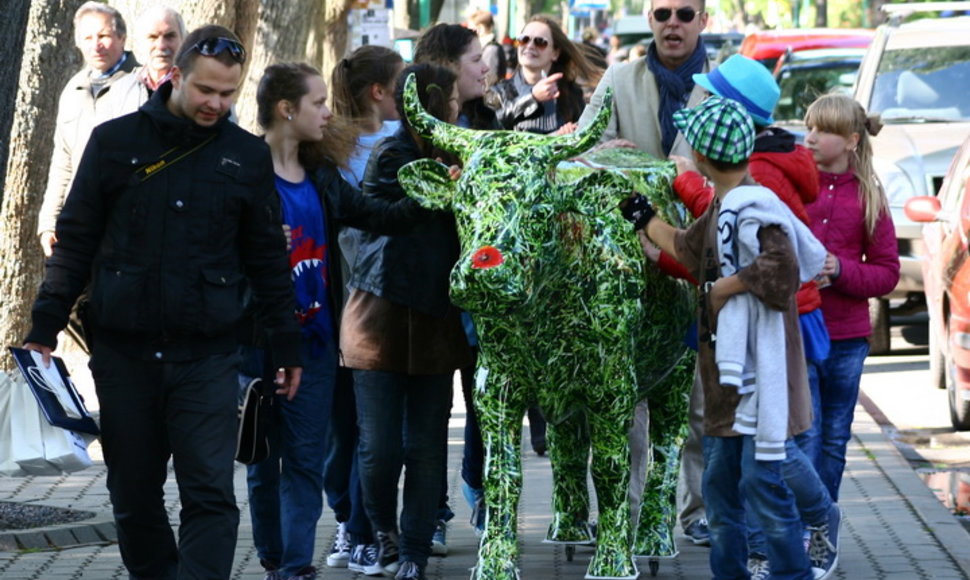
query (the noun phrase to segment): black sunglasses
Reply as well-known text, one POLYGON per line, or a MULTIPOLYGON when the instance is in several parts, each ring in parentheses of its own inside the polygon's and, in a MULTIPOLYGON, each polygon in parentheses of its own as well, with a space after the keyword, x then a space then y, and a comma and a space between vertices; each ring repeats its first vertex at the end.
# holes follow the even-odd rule
POLYGON ((693 7, 685 7, 679 8, 675 11, 669 8, 658 8, 653 11, 653 16, 656 21, 661 22, 665 22, 669 20, 673 14, 676 14, 678 20, 683 23, 689 23, 693 21, 697 13, 697 12, 693 7))
POLYGON ((550 43, 550 41, 542 37, 532 37, 524 35, 515 40, 515 45, 518 47, 522 47, 526 46, 531 42, 539 49, 545 49, 550 43))
POLYGON ((221 37, 214 37, 201 40, 194 45, 191 49, 198 51, 200 55, 210 57, 216 56, 227 50, 232 58, 239 64, 244 64, 246 57, 246 52, 243 46, 237 41, 229 38, 221 37))

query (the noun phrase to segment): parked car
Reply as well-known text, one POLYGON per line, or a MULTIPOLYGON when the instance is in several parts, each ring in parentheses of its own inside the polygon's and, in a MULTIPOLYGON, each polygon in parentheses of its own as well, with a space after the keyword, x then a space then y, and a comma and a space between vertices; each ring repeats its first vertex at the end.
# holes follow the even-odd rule
MULTIPOLYGON (((875 168, 888 197, 898 241, 901 266, 900 282, 892 294, 872 302, 873 335, 872 348, 873 353, 889 351, 890 299, 906 298, 899 309, 908 314, 923 303, 923 275, 919 260, 923 251, 919 225, 908 219, 903 211, 905 201, 914 196, 935 195, 957 148, 970 131, 970 22, 970 17, 932 18, 904 22, 898 5, 887 5, 894 15, 890 22, 879 27, 857 75, 853 96, 868 112, 880 114, 884 126, 880 134, 872 139, 875 168)), ((910 11, 920 10, 919 4, 906 5, 910 11)), ((932 3, 932 7, 938 10, 941 3, 932 3)))
POLYGON ((743 34, 739 32, 725 32, 721 33, 709 32, 701 32, 701 40, 704 42, 707 52, 709 58, 717 62, 721 62, 733 54, 737 53, 744 38, 743 34))
POLYGON ((819 96, 835 91, 851 94, 856 75, 865 52, 866 48, 829 48, 798 51, 789 51, 778 60, 775 70, 775 76, 781 91, 781 95, 772 116, 777 122, 797 134, 804 134, 804 117, 808 107, 819 96))
POLYGON ((744 38, 739 49, 740 54, 761 62, 770 70, 774 70, 779 58, 789 51, 795 52, 805 50, 825 48, 866 48, 872 41, 875 31, 868 29, 809 28, 803 29, 774 30, 751 33, 744 38))
POLYGON ((937 197, 926 195, 910 198, 904 205, 906 215, 915 222, 922 223, 922 236, 925 258, 922 262, 922 271, 929 321, 930 376, 935 386, 947 389, 952 424, 956 430, 970 430, 970 137, 968 137, 953 159, 937 197))

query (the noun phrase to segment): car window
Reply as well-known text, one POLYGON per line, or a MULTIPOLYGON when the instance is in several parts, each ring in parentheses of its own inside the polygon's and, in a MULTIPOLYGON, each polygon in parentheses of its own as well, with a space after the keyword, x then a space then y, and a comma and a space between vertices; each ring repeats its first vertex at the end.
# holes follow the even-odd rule
POLYGON ((788 120, 803 121, 808 106, 819 96, 832 92, 840 92, 851 95, 852 77, 858 70, 858 62, 834 62, 807 67, 795 67, 782 70, 778 80, 781 93, 774 115, 775 121, 788 120))
POLYGON ((922 47, 885 51, 879 65, 868 110, 881 114, 884 122, 903 120, 907 122, 920 121, 957 121, 970 119, 970 101, 967 97, 970 92, 970 46, 950 46, 946 47, 922 47))

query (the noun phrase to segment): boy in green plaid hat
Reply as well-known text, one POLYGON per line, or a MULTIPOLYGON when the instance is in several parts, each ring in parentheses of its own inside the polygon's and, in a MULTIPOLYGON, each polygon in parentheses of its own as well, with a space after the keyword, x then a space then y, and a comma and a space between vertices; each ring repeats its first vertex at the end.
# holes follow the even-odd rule
POLYGON ((683 264, 700 283, 703 290, 699 312, 699 365, 704 394, 704 468, 703 489, 712 547, 710 563, 714 579, 747 578, 747 538, 745 516, 757 518, 765 533, 772 578, 812 580, 815 576, 802 541, 803 526, 792 495, 779 468, 788 454, 801 453, 792 438, 811 427, 810 394, 794 296, 801 282, 812 279, 824 264, 825 250, 806 227, 772 191, 755 183, 747 173, 748 159, 754 148, 755 132, 752 118, 738 102, 714 96, 692 109, 683 109, 674 113, 674 122, 692 148, 693 159, 700 172, 712 182, 717 196, 702 216, 686 230, 678 230, 657 218, 646 200, 636 195, 622 208, 625 216, 663 250, 683 264))

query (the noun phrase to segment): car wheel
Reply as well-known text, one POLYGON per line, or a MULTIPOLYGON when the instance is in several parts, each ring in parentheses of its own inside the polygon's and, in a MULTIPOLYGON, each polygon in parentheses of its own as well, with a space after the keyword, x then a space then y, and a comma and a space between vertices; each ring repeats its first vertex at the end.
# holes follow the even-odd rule
POLYGON ((966 431, 970 430, 970 401, 965 397, 966 393, 958 388, 956 378, 958 371, 957 367, 950 357, 947 357, 944 364, 946 368, 945 379, 948 397, 950 411, 951 423, 954 429, 958 431, 966 431))
POLYGON ((941 347, 937 332, 933 327, 933 323, 930 321, 928 330, 929 332, 929 365, 930 381, 932 386, 938 389, 943 389, 947 388, 946 374, 947 370, 944 351, 941 347))
POLYGON ((872 330, 872 334, 870 338, 870 355, 878 355, 890 353, 889 300, 882 298, 869 298, 869 313, 872 330))

